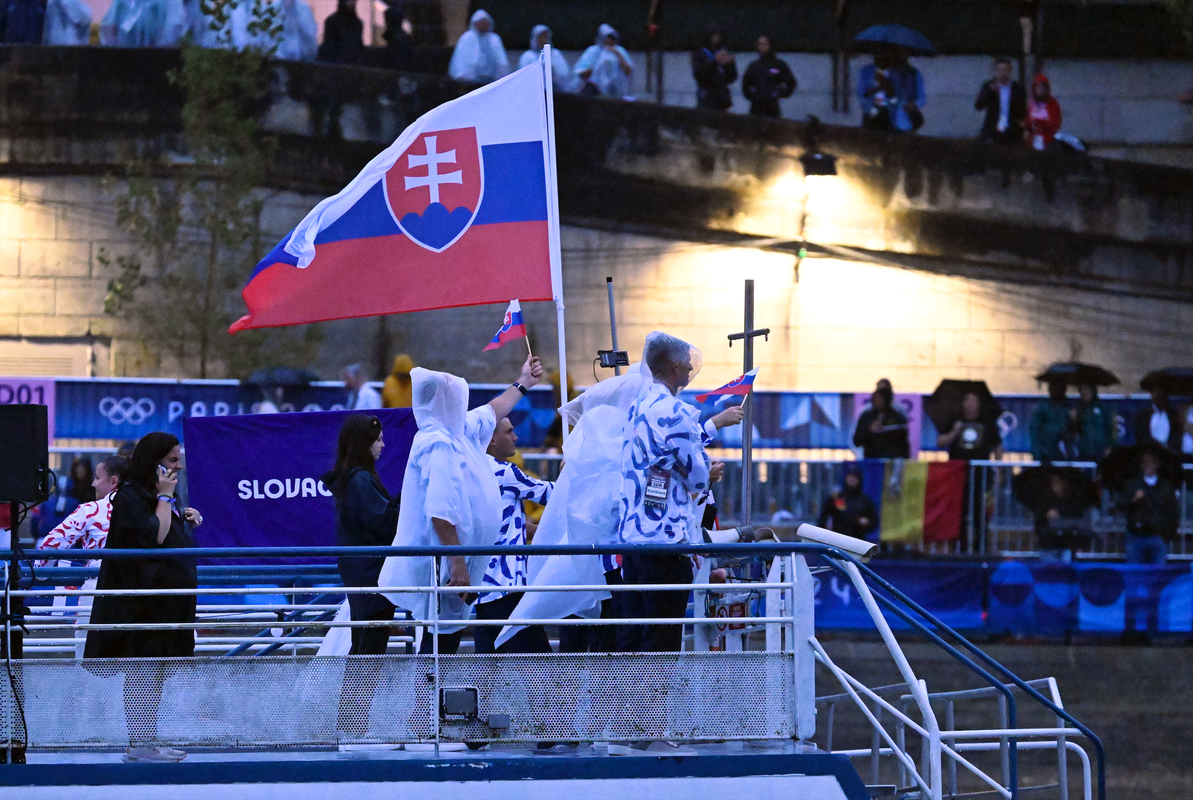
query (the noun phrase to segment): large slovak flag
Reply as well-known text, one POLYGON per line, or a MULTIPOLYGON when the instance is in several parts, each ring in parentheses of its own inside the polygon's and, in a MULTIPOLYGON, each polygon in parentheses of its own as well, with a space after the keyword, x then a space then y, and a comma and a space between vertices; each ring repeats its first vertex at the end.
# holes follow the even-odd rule
POLYGON ((523 300, 549 300, 554 298, 551 266, 548 177, 549 142, 543 66, 536 63, 424 114, 338 194, 324 200, 258 264, 242 293, 249 310, 229 331, 431 309, 523 300))

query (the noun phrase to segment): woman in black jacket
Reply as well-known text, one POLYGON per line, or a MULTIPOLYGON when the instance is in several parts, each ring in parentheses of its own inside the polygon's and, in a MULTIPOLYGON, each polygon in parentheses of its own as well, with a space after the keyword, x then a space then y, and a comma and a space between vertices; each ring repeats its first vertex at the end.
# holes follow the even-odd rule
MULTIPOLYGON (((339 432, 336 463, 332 471, 320 478, 335 497, 337 523, 336 546, 391 546, 395 535, 400 497, 391 497, 380 481, 375 465, 384 445, 381 424, 376 416, 355 414, 346 418, 339 432)), ((376 586, 384 557, 340 557, 337 568, 346 587, 376 586)), ((353 621, 389 620, 393 617, 394 605, 381 594, 352 593, 347 596, 353 621)), ((361 628, 353 627, 350 655, 380 655, 385 653, 390 633, 387 627, 361 628)))
MULTIPOLYGON (((191 529, 203 520, 194 508, 180 508, 175 494, 182 463, 178 439, 166 432, 152 432, 143 437, 135 447, 124 480, 113 498, 109 533, 104 547, 111 549, 193 548, 191 529)), ((125 761, 176 761, 186 756, 183 751, 153 747, 157 737, 157 712, 167 671, 167 663, 156 660, 120 668, 125 674, 124 696, 130 744, 125 761)), ((99 570, 97 590, 197 589, 196 563, 192 557, 147 557, 132 559, 104 559, 99 570)), ((88 634, 83 658, 162 658, 194 655, 194 629, 186 628, 135 630, 92 630, 88 634)), ((125 596, 96 596, 91 616, 91 624, 194 624, 196 617, 196 595, 189 594, 125 596)))
MULTIPOLYGON (((336 499, 336 546, 390 546, 396 531, 400 497, 391 497, 381 482, 375 466, 384 444, 381 424, 376 416, 354 413, 344 420, 339 433, 335 467, 321 478, 336 499)), ((372 695, 380 675, 380 664, 372 660, 349 659, 345 669, 336 728, 350 740, 367 737, 372 695)), ((339 557, 338 562, 339 573, 346 587, 377 586, 384 557, 339 557)), ((380 593, 348 593, 348 601, 353 622, 392 620, 394 605, 380 593)), ((385 655, 392 627, 351 627, 351 655, 385 655)))

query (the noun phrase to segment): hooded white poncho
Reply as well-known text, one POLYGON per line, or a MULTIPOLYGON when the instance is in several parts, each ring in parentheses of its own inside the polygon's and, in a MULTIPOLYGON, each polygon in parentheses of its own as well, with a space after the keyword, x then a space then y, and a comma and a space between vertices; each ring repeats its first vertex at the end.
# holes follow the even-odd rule
POLYGON ((486 83, 505 76, 511 71, 507 55, 501 39, 492 29, 493 21, 491 16, 483 10, 478 10, 471 16, 469 29, 461 35, 455 47, 449 66, 449 74, 453 79, 486 83), (482 20, 488 20, 491 29, 481 34, 476 28, 476 24, 482 20))
POLYGON ((631 77, 622 71, 621 62, 617 54, 621 55, 627 63, 632 64, 629 54, 620 44, 620 37, 616 30, 608 24, 602 24, 599 28, 594 44, 586 49, 574 67, 574 73, 579 78, 582 72, 591 71, 590 81, 595 84, 603 95, 620 98, 629 95, 631 90, 631 77), (612 51, 604 47, 606 40, 611 35, 617 43, 613 45, 612 51))
POLYGON ((100 40, 103 45, 125 47, 174 47, 183 38, 188 28, 186 11, 181 0, 115 0, 105 14, 100 24, 100 40))
MULTIPOLYGON (((575 426, 564 445, 564 464, 534 537, 534 545, 618 545, 618 506, 621 489, 621 464, 629 409, 654 381, 641 362, 631 367, 627 374, 602 381, 559 409, 565 423, 575 426)), ((600 555, 531 556, 528 566, 528 585, 601 585, 606 581, 600 555)), ((511 622, 521 619, 562 619, 572 615, 599 617, 599 603, 610 596, 608 592, 527 592, 510 617, 511 622)), ((520 627, 504 628, 497 640, 498 646, 515 634, 520 627)))
POLYGON ((49 0, 46 6, 43 34, 43 45, 68 45, 72 46, 87 45, 89 41, 92 16, 90 8, 80 0, 49 0))
MULTIPOLYGON (((552 81, 556 91, 566 92, 571 90, 574 83, 571 69, 562 53, 552 46, 552 81)), ((536 25, 532 30, 530 38, 530 47, 521 57, 518 63, 518 69, 523 68, 537 62, 540 58, 541 50, 537 45, 539 37, 544 32, 548 34, 548 44, 551 43, 551 29, 545 25, 536 25)))
MULTIPOLYGON (((402 487, 401 504, 394 546, 433 546, 441 544, 431 522, 434 517, 454 524, 461 546, 490 546, 495 543, 500 527, 500 490, 485 453, 496 426, 495 414, 488 404, 467 412, 468 386, 463 379, 449 374, 416 368, 411 371, 413 410, 419 430, 414 437, 402 487)), ((433 557, 388 557, 379 575, 379 586, 435 586, 433 557)), ((429 593, 383 592, 393 603, 412 612, 416 620, 430 620, 434 611, 429 593)), ((471 617, 472 606, 464 604, 458 593, 440 594, 439 620, 466 621, 471 617)), ((472 586, 480 587, 490 556, 467 557, 472 586)), ((450 576, 448 560, 443 558, 439 585, 445 584, 450 576)), ((447 634, 465 626, 448 624, 439 629, 447 634)))

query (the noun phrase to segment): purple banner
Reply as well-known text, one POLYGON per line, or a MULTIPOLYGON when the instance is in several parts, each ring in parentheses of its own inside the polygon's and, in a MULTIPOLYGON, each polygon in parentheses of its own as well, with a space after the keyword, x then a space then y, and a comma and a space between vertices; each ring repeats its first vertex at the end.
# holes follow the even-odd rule
MULTIPOLYGON (((333 467, 339 427, 350 412, 335 411, 217 417, 193 417, 185 419, 186 463, 190 505, 201 511, 205 523, 194 532, 199 547, 333 546, 335 538, 334 502, 318 478, 333 467)), ((370 411, 381 420, 385 446, 376 467, 383 484, 392 495, 399 494, 412 440, 417 429, 411 408, 370 411)))

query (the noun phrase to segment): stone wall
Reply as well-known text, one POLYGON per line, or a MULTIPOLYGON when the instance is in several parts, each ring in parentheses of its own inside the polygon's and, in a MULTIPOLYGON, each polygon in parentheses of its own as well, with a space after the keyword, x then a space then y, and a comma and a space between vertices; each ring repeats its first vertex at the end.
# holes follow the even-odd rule
MULTIPOLYGON (((596 350, 610 347, 605 276, 614 278, 622 347, 638 357, 647 332, 665 328, 702 348, 706 365, 697 383, 711 387, 740 374, 741 347, 730 349, 725 336, 742 327, 742 280, 756 280, 756 324, 772 328, 772 338, 756 346, 760 388, 836 391, 863 390, 884 374, 908 391, 930 391, 942 377, 983 377, 998 391, 1036 391, 1031 375, 1049 361, 1076 355, 1105 365, 1132 382, 1150 368, 1193 361, 1193 312, 1181 304, 981 281, 827 258, 805 258, 796 275, 795 256, 749 248, 735 248, 566 226, 562 236, 570 371, 577 385, 591 384, 596 350)), ((48 354, 58 359, 55 371, 79 375, 142 375, 153 368, 102 308, 109 276, 96 257, 103 250, 113 258, 133 245, 116 225, 111 201, 122 185, 99 177, 8 179, 0 182, 0 360, 8 372, 48 371, 48 354)), ((525 354, 519 345, 481 353, 501 317, 499 307, 476 307, 388 317, 389 355, 408 350, 420 364, 455 371, 481 382, 510 380, 525 354)), ((322 376, 333 379, 342 365, 359 360, 376 369, 376 319, 324 323, 326 339, 314 367, 322 376)), ((272 194, 263 217, 266 242, 280 240, 320 197, 282 192, 272 194)), ((555 310, 548 302, 524 307, 535 351, 555 364, 555 310)))
POLYGON ((758 340, 755 350, 759 388, 811 391, 856 391, 868 389, 879 376, 890 377, 901 390, 929 392, 945 377, 985 379, 998 392, 1038 392, 1033 375, 1052 361, 1077 357, 1107 366, 1124 380, 1124 391, 1136 391, 1136 382, 1147 370, 1193 361, 1193 313, 1185 304, 1055 288, 1021 286, 827 258, 805 258, 796 273, 796 258, 789 254, 672 241, 568 227, 563 238, 570 366, 580 384, 591 380, 595 350, 609 348, 605 276, 614 277, 621 345, 637 358, 647 333, 660 327, 684 337, 702 349, 706 365, 695 384, 712 388, 742 373, 742 350, 728 345, 726 334, 743 329, 743 279, 755 279, 757 326, 773 329, 769 342, 758 340))

